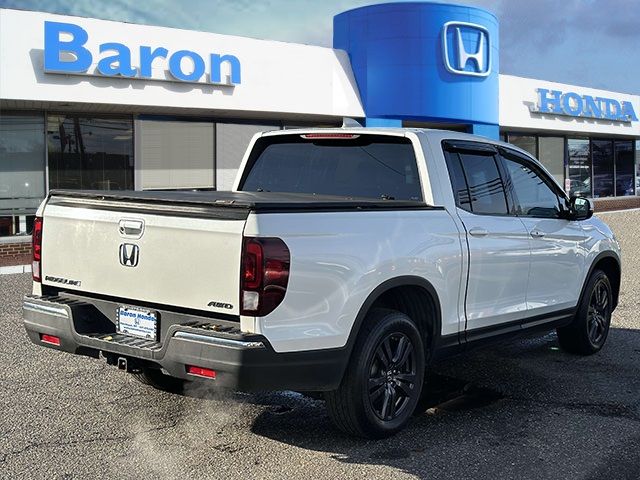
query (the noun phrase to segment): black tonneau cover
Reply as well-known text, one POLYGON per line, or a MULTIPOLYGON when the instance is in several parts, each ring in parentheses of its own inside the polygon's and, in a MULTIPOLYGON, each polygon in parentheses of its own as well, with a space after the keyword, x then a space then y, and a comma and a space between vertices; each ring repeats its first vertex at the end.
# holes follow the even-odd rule
POLYGON ((198 207, 208 209, 236 209, 246 211, 245 216, 250 211, 265 213, 279 213, 289 211, 328 211, 363 210, 393 210, 440 209, 419 201, 399 200, 390 200, 295 193, 263 192, 197 191, 111 191, 89 190, 52 190, 49 195, 49 203, 98 208, 101 201, 108 203, 118 202, 146 206, 145 210, 151 210, 153 206, 161 207, 171 205, 181 207, 198 207), (79 199, 78 205, 63 199, 79 199))

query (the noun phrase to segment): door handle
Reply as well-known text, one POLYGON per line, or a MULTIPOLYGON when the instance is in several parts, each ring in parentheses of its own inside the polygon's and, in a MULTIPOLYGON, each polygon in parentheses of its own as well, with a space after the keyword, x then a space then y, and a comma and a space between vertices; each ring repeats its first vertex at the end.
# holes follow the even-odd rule
POLYGON ((476 237, 482 237, 487 236, 489 232, 485 229, 477 227, 476 227, 469 229, 469 234, 476 237))
POLYGON ((123 219, 119 221, 119 231, 121 235, 126 236, 133 236, 138 238, 142 235, 144 228, 144 221, 140 220, 123 219))
POLYGON ((536 238, 543 238, 545 235, 545 233, 541 231, 537 230, 534 230, 530 232, 531 237, 536 238))

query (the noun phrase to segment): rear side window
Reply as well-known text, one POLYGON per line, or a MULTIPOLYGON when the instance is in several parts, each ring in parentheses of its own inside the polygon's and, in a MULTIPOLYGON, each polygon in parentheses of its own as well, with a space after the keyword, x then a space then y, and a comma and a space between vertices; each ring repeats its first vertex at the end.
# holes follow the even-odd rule
POLYGON ((474 213, 483 214, 506 215, 508 210, 503 182, 496 163, 495 155, 491 152, 451 151, 446 153, 447 163, 457 204, 459 207, 474 213))
POLYGON ((465 210, 472 211, 469 191, 460 160, 459 154, 455 152, 445 152, 445 156, 454 194, 456 205, 465 210))
POLYGON ((267 191, 335 195, 340 196, 422 201, 422 195, 415 154, 410 140, 406 138, 377 135, 361 135, 356 138, 324 139, 305 139, 298 135, 266 137, 256 142, 239 189, 243 191, 267 191))

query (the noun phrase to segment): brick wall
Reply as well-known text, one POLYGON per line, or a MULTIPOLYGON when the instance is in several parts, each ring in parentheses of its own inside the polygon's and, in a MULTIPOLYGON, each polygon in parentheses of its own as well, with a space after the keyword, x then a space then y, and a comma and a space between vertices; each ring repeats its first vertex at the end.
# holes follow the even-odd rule
POLYGON ((26 265, 31 263, 31 242, 17 242, 15 243, 0 243, 0 266, 26 265))
POLYGON ((23 254, 31 254, 31 243, 26 243, 14 243, 0 244, 0 256, 14 255, 23 254))
POLYGON ((640 208, 640 196, 627 196, 629 197, 624 197, 601 199, 594 199, 594 212, 602 212, 635 208, 640 208))

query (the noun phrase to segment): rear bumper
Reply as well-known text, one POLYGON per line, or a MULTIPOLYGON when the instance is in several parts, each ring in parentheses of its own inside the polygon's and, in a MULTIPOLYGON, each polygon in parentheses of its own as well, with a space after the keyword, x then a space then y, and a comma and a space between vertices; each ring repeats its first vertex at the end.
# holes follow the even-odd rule
POLYGON ((191 325, 173 324, 167 329, 162 343, 116 334, 114 324, 111 332, 105 333, 104 319, 91 318, 99 315, 92 305, 81 301, 59 297, 45 297, 30 295, 24 297, 23 306, 24 325, 30 339, 35 344, 68 352, 98 358, 100 353, 107 356, 122 358, 142 366, 161 367, 174 377, 194 380, 193 376, 187 374, 186 365, 192 365, 216 370, 216 378, 212 381, 222 387, 243 391, 276 390, 324 391, 338 388, 347 360, 346 349, 338 349, 285 353, 276 353, 264 336, 244 333, 224 327, 219 328, 215 323, 187 322, 191 325), (42 341, 42 334, 57 336, 61 344, 57 346, 42 341), (93 333, 86 327, 93 324, 100 325, 99 333, 93 333), (83 328, 76 328, 81 322, 83 328))

